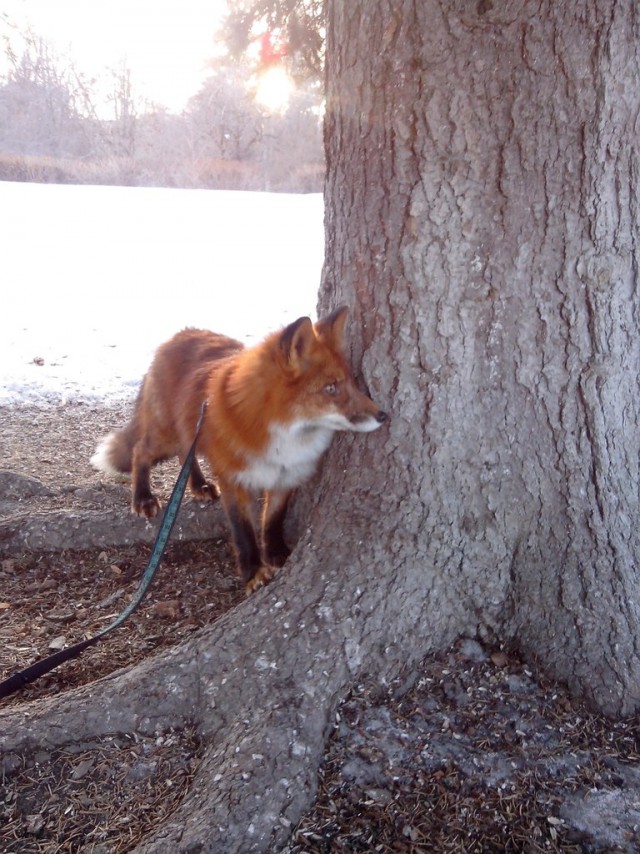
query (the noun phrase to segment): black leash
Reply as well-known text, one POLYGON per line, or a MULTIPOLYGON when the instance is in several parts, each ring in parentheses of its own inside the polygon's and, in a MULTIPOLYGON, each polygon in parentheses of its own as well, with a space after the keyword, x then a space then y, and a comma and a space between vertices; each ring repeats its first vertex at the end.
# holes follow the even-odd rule
POLYGON ((44 659, 35 662, 28 667, 15 673, 0 683, 0 699, 5 698, 36 679, 57 667, 64 662, 77 657, 86 649, 95 644, 119 626, 137 609, 147 592, 159 567, 169 538, 174 525, 195 455, 197 440, 199 436, 206 408, 206 401, 202 405, 194 439, 180 472, 166 507, 164 517, 157 534, 150 557, 138 587, 129 605, 111 624, 92 637, 79 642, 44 659))

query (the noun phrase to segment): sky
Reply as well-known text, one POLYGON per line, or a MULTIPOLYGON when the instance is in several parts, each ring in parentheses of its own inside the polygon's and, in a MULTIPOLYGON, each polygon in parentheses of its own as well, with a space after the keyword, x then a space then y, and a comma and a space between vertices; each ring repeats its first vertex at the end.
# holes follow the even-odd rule
POLYGON ((214 37, 226 6, 225 0, 2 0, 0 11, 21 29, 27 24, 61 53, 69 53, 79 70, 90 76, 103 74, 105 68, 118 66, 124 60, 131 71, 134 85, 139 97, 179 112, 191 96, 197 93, 207 73, 207 62, 216 52, 214 37))
POLYGON ((185 325, 212 329, 251 344, 303 315, 314 319, 324 251, 323 202, 321 194, 298 195, 223 191, 0 183, 0 232, 2 236, 2 286, 5 297, 0 315, 0 404, 45 406, 68 401, 105 402, 133 397, 157 347, 185 325))

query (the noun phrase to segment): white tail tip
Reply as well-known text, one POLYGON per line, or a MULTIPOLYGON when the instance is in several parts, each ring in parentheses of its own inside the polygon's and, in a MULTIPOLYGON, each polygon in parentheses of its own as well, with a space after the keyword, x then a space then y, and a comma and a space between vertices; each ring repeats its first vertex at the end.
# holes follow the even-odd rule
POLYGON ((111 464, 111 451, 114 438, 114 434, 112 433, 102 439, 98 445, 94 454, 90 459, 90 463, 93 468, 111 475, 118 476, 123 475, 111 464))

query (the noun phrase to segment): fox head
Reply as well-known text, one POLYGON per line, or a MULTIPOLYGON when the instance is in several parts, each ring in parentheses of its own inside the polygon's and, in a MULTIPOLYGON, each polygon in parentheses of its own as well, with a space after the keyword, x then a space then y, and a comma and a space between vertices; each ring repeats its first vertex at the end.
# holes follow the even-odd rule
POLYGON ((293 398, 291 406, 292 414, 296 420, 307 422, 310 427, 323 427, 327 429, 360 432, 368 432, 378 429, 388 416, 368 397, 358 390, 344 357, 344 333, 348 311, 344 306, 315 324, 307 317, 300 318, 283 330, 279 340, 281 365, 293 398))

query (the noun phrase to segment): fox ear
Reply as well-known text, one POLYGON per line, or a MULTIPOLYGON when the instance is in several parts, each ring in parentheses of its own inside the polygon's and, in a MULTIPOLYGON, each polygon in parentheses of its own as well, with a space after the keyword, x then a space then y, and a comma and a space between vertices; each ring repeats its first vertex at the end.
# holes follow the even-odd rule
POLYGON ((317 334, 324 339, 329 339, 337 350, 342 351, 344 348, 344 335, 348 313, 348 307, 342 306, 320 321, 315 326, 317 334))
POLYGON ((285 328, 281 334, 280 341, 280 346, 287 362, 291 367, 300 368, 311 350, 315 336, 312 321, 307 317, 302 317, 297 320, 285 328))

